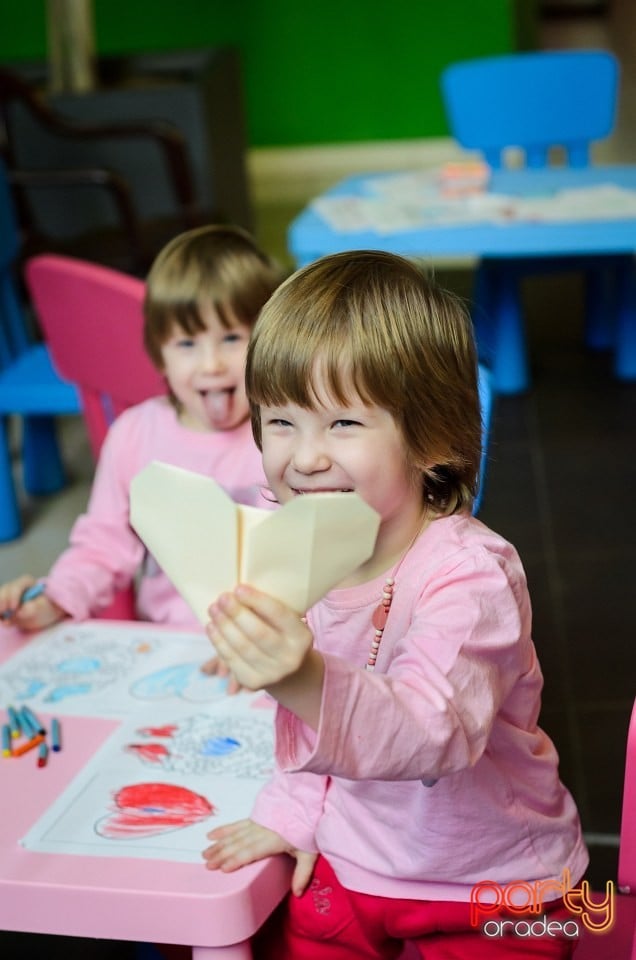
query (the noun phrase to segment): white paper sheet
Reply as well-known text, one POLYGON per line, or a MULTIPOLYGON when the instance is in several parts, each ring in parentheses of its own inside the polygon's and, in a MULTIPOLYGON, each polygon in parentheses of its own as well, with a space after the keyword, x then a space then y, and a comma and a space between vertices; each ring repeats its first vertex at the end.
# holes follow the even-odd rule
POLYGON ((194 713, 157 707, 123 723, 21 841, 25 848, 41 852, 101 856, 125 856, 202 863, 202 850, 210 844, 205 835, 216 826, 249 816, 256 796, 273 765, 273 702, 263 707, 263 694, 240 698, 226 698, 222 705, 194 713))
POLYGON ((0 667, 0 705, 28 706, 61 715, 123 716, 142 711, 152 702, 212 704, 225 697, 227 679, 201 674, 200 666, 214 655, 214 650, 204 634, 157 629, 145 623, 121 625, 114 621, 69 622, 59 624, 28 641, 20 651, 0 667))
MULTIPOLYGON (((62 717, 62 747, 64 751, 64 717, 99 716, 122 719, 120 725, 21 841, 29 849, 44 852, 165 859, 200 863, 202 851, 208 844, 205 833, 218 825, 248 816, 257 793, 272 769, 274 701, 261 691, 226 696, 227 681, 201 674, 198 667, 214 653, 204 634, 165 630, 150 624, 89 621, 61 624, 26 642, 23 648, 0 666, 0 706, 29 706, 37 713, 62 717)), ((33 754, 0 759, 0 763, 33 763, 33 754)), ((49 752, 48 764, 55 764, 57 753, 49 752)))
POLYGON ((555 191, 543 195, 526 197, 485 192, 458 196, 449 196, 443 192, 439 171, 414 171, 379 177, 370 177, 364 181, 364 195, 322 196, 313 201, 310 207, 337 233, 350 233, 370 231, 383 235, 420 229, 450 227, 488 222, 503 226, 517 222, 570 222, 636 218, 636 191, 609 183, 555 191))

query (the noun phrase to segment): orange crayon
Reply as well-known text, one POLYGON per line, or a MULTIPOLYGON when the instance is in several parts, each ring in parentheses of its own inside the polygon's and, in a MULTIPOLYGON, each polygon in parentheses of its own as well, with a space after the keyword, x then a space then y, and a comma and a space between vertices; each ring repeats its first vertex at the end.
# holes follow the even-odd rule
POLYGON ((45 740, 45 735, 39 734, 22 744, 13 747, 12 754, 14 757, 23 755, 24 754, 37 746, 45 740))

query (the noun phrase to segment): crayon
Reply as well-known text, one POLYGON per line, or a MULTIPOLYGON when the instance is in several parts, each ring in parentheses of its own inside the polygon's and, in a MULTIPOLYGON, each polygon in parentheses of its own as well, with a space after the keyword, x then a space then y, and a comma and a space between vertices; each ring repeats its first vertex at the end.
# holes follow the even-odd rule
POLYGON ((12 756, 17 757, 22 755, 44 742, 45 738, 44 735, 38 734, 27 741, 13 748, 12 752, 12 756))
POLYGON ((57 718, 53 718, 51 728, 52 751, 59 752, 61 749, 61 732, 60 723, 57 718))
POLYGON ((11 738, 11 727, 7 724, 2 725, 2 756, 8 757, 12 755, 11 738))
POLYGON ((26 704, 21 707, 21 715, 26 721, 29 726, 37 733, 42 734, 46 734, 46 729, 36 715, 26 704))
POLYGON ((12 738, 18 738, 22 732, 19 714, 15 708, 10 705, 7 709, 11 731, 12 738))
POLYGON ((38 752, 37 767, 43 767, 46 765, 48 754, 48 749, 45 739, 39 744, 38 752))
POLYGON ((28 739, 39 734, 39 729, 27 715, 21 709, 19 715, 20 724, 22 729, 22 732, 28 739))
POLYGON ((46 587, 45 582, 40 581, 23 590, 19 600, 18 607, 12 610, 6 610, 1 615, 1 619, 6 620, 10 619, 14 616, 21 605, 31 600, 35 599, 43 593, 46 587))

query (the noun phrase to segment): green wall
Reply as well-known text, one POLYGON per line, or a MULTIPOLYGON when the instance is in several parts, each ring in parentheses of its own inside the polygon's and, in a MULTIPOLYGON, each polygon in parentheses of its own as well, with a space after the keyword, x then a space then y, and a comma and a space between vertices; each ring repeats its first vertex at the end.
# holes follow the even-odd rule
MULTIPOLYGON (((94 0, 97 49, 104 54, 213 46, 226 43, 239 47, 242 56, 249 145, 266 146, 416 138, 448 134, 438 88, 440 69, 453 60, 509 51, 519 46, 520 5, 526 15, 534 0, 291 0, 94 0)), ((40 59, 46 56, 45 0, 0 0, 0 62, 40 59)))

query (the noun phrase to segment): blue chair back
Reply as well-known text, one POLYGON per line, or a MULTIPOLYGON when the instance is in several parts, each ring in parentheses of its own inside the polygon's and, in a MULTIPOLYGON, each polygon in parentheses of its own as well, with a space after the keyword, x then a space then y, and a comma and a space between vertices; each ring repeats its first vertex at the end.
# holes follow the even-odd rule
POLYGON ((80 414, 79 396, 74 386, 61 380, 53 366, 46 345, 37 341, 31 334, 17 284, 15 272, 20 246, 17 222, 4 165, 0 159, 0 543, 19 537, 22 531, 19 501, 17 495, 7 426, 9 417, 21 417, 21 460, 24 489, 32 495, 45 495, 58 491, 66 481, 55 429, 57 415, 80 414))
POLYGON ((455 63, 444 69, 441 79, 442 95, 452 135, 463 148, 480 151, 493 169, 502 167, 505 148, 516 147, 523 149, 527 167, 547 166, 550 147, 563 147, 568 165, 579 167, 588 165, 590 142, 608 137, 615 123, 619 76, 618 61, 607 51, 577 50, 511 54, 455 63))
POLYGON ((472 510, 473 515, 477 515, 481 506, 486 478, 490 438, 494 392, 491 372, 484 366, 479 363, 478 372, 478 387, 481 410, 482 430, 482 452, 480 466, 478 487, 472 510))
POLYGON ((29 343, 22 310, 17 294, 13 272, 19 249, 19 239, 13 205, 4 167, 0 158, 0 370, 5 368, 29 347, 29 343))

